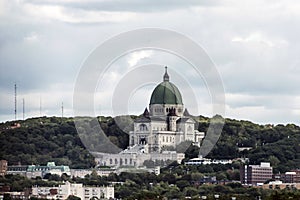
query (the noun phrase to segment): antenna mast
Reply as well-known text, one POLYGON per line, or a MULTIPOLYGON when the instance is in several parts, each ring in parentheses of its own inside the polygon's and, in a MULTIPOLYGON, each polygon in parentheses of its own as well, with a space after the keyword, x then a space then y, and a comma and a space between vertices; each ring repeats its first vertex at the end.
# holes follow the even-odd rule
POLYGON ((40 98, 40 119, 42 116, 42 104, 41 95, 40 98))
POLYGON ((15 103, 14 107, 15 106, 14 112, 15 116, 15 120, 17 120, 17 86, 15 82, 14 86, 15 98, 15 102, 13 103, 15 103))
POLYGON ((62 119, 64 115, 64 106, 62 101, 61 112, 62 110, 62 119))
POLYGON ((25 99, 23 97, 22 101, 23 99, 23 120, 25 120, 25 99))

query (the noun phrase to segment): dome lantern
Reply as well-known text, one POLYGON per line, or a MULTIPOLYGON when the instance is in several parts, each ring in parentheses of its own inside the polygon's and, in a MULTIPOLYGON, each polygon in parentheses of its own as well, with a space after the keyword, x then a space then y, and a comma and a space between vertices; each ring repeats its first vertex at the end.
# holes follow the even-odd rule
POLYGON ((169 76, 167 72, 167 66, 165 66, 165 73, 163 77, 163 80, 164 82, 169 81, 169 76))

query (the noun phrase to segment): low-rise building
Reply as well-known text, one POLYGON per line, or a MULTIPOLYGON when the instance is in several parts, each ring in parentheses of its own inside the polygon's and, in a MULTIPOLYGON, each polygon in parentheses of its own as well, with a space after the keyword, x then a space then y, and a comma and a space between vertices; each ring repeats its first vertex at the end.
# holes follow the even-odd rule
POLYGON ((59 176, 60 176, 63 174, 65 174, 69 176, 71 175, 69 166, 59 165, 61 166, 57 166, 56 167, 55 162, 48 162, 46 166, 34 165, 30 165, 28 166, 26 175, 28 178, 32 178, 39 177, 37 176, 43 177, 47 174, 55 174, 59 176))
POLYGON ((258 185, 262 185, 268 180, 272 179, 273 172, 272 174, 272 172, 273 170, 269 163, 265 162, 261 162, 261 164, 259 165, 246 165, 242 167, 241 167, 240 171, 241 181, 242 184, 257 186, 258 185))
POLYGON ((7 174, 18 175, 26 176, 26 172, 27 172, 28 165, 8 165, 7 170, 7 174))
POLYGON ((292 170, 288 172, 285 173, 283 179, 284 183, 300 183, 300 170, 298 169, 296 170, 292 170))
POLYGON ((221 160, 212 159, 204 158, 201 156, 198 157, 200 158, 193 158, 189 160, 186 163, 185 161, 185 165, 199 165, 204 164, 202 165, 211 164, 231 164, 232 162, 232 160, 223 159, 221 160))
POLYGON ((107 176, 111 173, 117 173, 116 169, 112 168, 104 168, 102 169, 71 169, 70 172, 72 177, 78 177, 83 178, 88 175, 91 175, 93 171, 97 173, 97 175, 102 176, 107 176))
POLYGON ((31 178, 42 177, 42 178, 47 174, 56 174, 60 176, 63 174, 70 176, 71 174, 69 166, 63 166, 65 165, 57 166, 56 167, 55 162, 48 162, 46 166, 34 165, 18 165, 8 166, 7 173, 7 174, 20 175, 27 176, 25 177, 31 178))
POLYGON ((119 168, 120 167, 141 167, 143 166, 145 161, 147 160, 160 161, 177 161, 179 164, 185 157, 184 153, 178 153, 175 151, 164 151, 160 153, 144 153, 143 150, 145 148, 138 145, 134 146, 136 147, 131 147, 123 151, 118 154, 111 154, 95 152, 92 154, 96 157, 95 158, 96 163, 100 166, 106 166, 119 168))
POLYGON ((263 184, 262 187, 264 189, 289 189, 293 190, 294 189, 298 189, 299 191, 300 187, 300 183, 284 183, 281 181, 272 181, 267 184, 263 184))
POLYGON ((5 176, 7 172, 7 161, 5 160, 0 160, 0 176, 5 176))
POLYGON ((50 199, 66 199, 71 195, 79 197, 82 200, 88 200, 94 197, 94 198, 101 199, 113 199, 114 197, 114 187, 108 186, 110 187, 95 187, 83 186, 83 184, 78 184, 67 182, 65 184, 57 186, 58 187, 33 187, 32 190, 32 197, 50 199))

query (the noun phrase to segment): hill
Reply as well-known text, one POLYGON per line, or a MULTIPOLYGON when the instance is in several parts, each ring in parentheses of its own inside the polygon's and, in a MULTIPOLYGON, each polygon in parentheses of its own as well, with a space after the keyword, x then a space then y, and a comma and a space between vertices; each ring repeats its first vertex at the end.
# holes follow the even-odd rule
MULTIPOLYGON (((0 124, 0 159, 7 159, 10 165, 19 163, 26 164, 45 164, 49 161, 54 161, 58 164, 70 165, 73 168, 88 168, 94 166, 93 156, 86 150, 78 135, 72 118, 44 117, 40 118, 33 118, 22 121, 5 122, 0 124), (19 123, 22 127, 14 127, 15 123, 19 123)), ((274 167, 275 172, 284 172, 291 169, 299 168, 300 164, 300 127, 293 124, 283 125, 260 125, 248 121, 229 119, 225 119, 225 124, 220 138, 213 150, 207 157, 218 159, 223 158, 249 157, 251 164, 257 164, 262 161, 269 161, 274 167)), ((97 117, 102 129, 110 141, 122 149, 126 148, 128 144, 128 135, 118 127, 114 118, 110 117, 97 117)), ((206 132, 209 125, 210 119, 206 117, 200 116, 194 118, 198 123, 198 130, 206 132)), ((82 119, 84 123, 88 123, 92 127, 97 125, 97 121, 87 117, 82 119)), ((189 157, 197 156, 197 149, 189 148, 185 154, 189 157)), ((97 141, 94 141, 94 147, 97 151, 97 141)), ((90 129, 89 134, 92 134, 93 128, 90 129)), ((127 127, 132 127, 129 123, 127 127)), ((131 117, 136 118, 136 116, 131 117)))

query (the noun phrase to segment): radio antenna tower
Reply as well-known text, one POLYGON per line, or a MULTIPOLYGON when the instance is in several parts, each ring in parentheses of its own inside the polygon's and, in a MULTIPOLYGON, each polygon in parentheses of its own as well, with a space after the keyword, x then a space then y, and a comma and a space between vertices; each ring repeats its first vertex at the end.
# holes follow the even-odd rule
POLYGON ((62 119, 64 115, 64 106, 62 101, 61 112, 62 110, 62 119))
POLYGON ((17 86, 15 82, 14 86, 15 100, 14 98, 15 102, 14 101, 15 105, 14 104, 15 107, 14 112, 15 116, 15 120, 17 120, 17 86))
POLYGON ((42 100, 40 95, 40 119, 42 116, 42 100))
POLYGON ((23 120, 25 120, 25 99, 23 97, 22 101, 23 99, 23 120))

